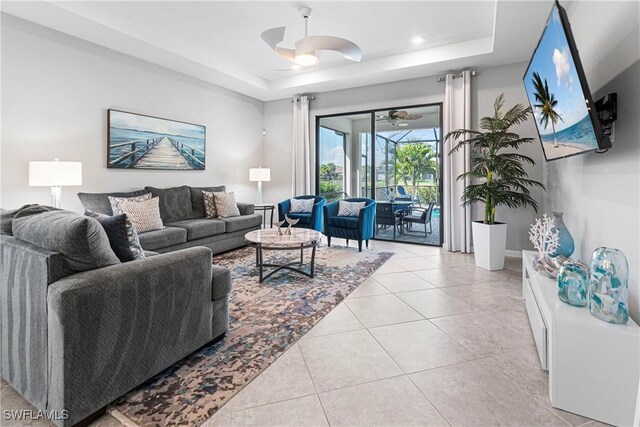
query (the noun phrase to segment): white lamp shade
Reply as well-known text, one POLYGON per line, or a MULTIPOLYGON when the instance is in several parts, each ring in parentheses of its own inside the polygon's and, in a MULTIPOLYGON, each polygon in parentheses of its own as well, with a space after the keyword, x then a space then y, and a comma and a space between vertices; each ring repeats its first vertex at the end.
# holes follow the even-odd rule
POLYGON ((31 161, 29 164, 29 186, 45 186, 49 187, 60 186, 73 186, 82 185, 82 162, 48 161, 31 161))
POLYGON ((261 182, 270 181, 270 169, 268 168, 250 168, 249 173, 249 180, 253 182, 254 181, 261 182))

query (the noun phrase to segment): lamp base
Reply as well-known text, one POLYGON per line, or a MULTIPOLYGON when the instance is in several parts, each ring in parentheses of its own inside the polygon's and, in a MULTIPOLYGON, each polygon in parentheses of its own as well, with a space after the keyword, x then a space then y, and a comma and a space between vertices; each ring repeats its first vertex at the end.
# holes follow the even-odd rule
POLYGON ((262 196, 262 182, 260 181, 258 181, 257 185, 256 204, 257 205, 259 205, 263 203, 262 196))
POLYGON ((51 189, 51 206, 55 208, 61 208, 61 193, 62 187, 60 186, 52 186, 51 189))

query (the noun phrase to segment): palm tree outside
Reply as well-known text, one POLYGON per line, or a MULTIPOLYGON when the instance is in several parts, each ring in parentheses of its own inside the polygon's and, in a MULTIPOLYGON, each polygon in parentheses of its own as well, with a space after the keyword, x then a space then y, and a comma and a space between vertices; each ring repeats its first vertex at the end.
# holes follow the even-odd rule
POLYGON ((542 81, 542 79, 538 73, 534 71, 532 80, 535 89, 534 96, 537 102, 533 107, 539 110, 541 115, 540 120, 540 124, 544 126, 545 130, 548 126, 550 120, 551 122, 554 139, 554 147, 557 148, 559 147, 557 142, 555 126, 558 120, 564 122, 561 116, 555 109, 558 103, 553 93, 549 91, 547 80, 542 81))

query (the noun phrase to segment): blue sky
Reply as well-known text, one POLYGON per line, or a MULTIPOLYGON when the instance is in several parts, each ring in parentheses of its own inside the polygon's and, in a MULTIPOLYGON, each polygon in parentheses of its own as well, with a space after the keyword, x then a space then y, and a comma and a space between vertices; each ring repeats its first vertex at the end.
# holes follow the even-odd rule
POLYGON ((344 141, 343 136, 336 134, 333 130, 320 126, 320 137, 322 142, 320 145, 320 160, 321 164, 333 163, 339 166, 344 166, 344 146, 343 148, 344 141))
POLYGON ((205 130, 204 126, 192 125, 173 121, 112 110, 110 118, 110 126, 122 129, 132 129, 142 131, 155 132, 161 134, 179 135, 187 137, 203 139, 205 130))
MULTIPOLYGON (((558 9, 554 6, 549 22, 534 57, 526 74, 524 82, 527 93, 531 101, 535 102, 532 78, 534 72, 538 72, 543 80, 547 80, 550 93, 554 94, 558 102, 556 110, 565 122, 559 121, 556 125, 556 132, 565 129, 580 121, 588 114, 585 104, 583 93, 569 48, 568 43, 561 24, 558 9)), ((550 121, 547 129, 543 128, 539 120, 539 113, 534 110, 534 114, 541 134, 552 134, 552 127, 550 121)))

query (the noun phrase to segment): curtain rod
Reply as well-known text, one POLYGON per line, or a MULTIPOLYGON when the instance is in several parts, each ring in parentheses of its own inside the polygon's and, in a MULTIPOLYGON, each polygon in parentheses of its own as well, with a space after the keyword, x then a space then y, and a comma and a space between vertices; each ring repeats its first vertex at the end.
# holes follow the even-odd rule
MULTIPOLYGON (((446 81, 446 76, 441 76, 437 77, 437 82, 442 82, 446 81)), ((463 72, 461 72, 453 74, 453 78, 460 78, 463 76, 463 72)), ((478 73, 474 70, 471 71, 471 76, 476 76, 477 74, 478 73)))
POLYGON ((290 102, 293 103, 300 100, 300 97, 304 96, 308 96, 309 100, 311 101, 316 99, 317 98, 313 95, 308 95, 303 94, 299 95, 295 95, 294 98, 292 98, 290 102))
POLYGON ((302 96, 308 96, 308 99, 311 101, 316 99, 317 98, 313 95, 297 95, 293 97, 290 102, 292 103, 298 101, 299 101, 302 96))

